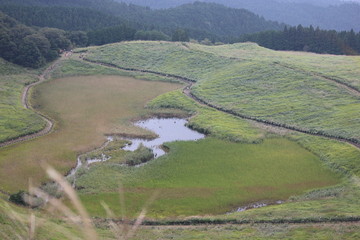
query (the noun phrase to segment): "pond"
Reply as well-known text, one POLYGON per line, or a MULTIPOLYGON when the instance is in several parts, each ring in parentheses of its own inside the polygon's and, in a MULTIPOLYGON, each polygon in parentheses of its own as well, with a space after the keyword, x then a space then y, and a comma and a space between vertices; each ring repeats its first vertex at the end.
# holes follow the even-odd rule
MULTIPOLYGON (((161 147, 162 144, 166 142, 181 141, 195 141, 201 139, 205 137, 205 135, 191 129, 185 125, 189 122, 185 119, 175 118, 153 118, 151 119, 139 121, 133 124, 136 126, 147 129, 157 134, 159 136, 152 140, 141 139, 122 138, 129 141, 132 142, 124 147, 123 146, 123 150, 134 151, 142 144, 152 150, 155 158, 165 155, 165 151, 161 147)), ((111 158, 103 154, 98 158, 85 160, 86 165, 98 162, 105 162, 111 158)), ((83 164, 79 156, 77 160, 77 165, 71 172, 67 175, 72 177, 83 164)), ((104 144, 102 148, 106 147, 106 146, 115 139, 113 137, 109 136, 106 143, 104 144)))
POLYGON ((205 137, 205 135, 191 129, 186 126, 187 120, 178 118, 160 118, 151 118, 153 119, 144 120, 136 122, 135 125, 139 127, 147 129, 157 134, 158 138, 152 140, 138 139, 131 139, 127 138, 126 140, 130 140, 131 144, 128 145, 123 148, 124 150, 135 151, 139 146, 141 144, 153 150, 155 158, 159 157, 165 154, 165 151, 161 147, 162 144, 166 142, 181 141, 195 141, 201 139, 205 137))

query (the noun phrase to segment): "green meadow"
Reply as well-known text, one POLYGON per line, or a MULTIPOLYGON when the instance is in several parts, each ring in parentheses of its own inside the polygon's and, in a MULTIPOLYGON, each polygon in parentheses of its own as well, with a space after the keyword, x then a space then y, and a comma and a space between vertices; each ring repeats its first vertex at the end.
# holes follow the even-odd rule
MULTIPOLYGON (((76 187, 78 188, 86 206, 92 206, 103 196, 105 203, 109 194, 100 194, 97 198, 98 192, 106 192, 114 188, 120 180, 125 188, 125 197, 128 198, 127 211, 131 216, 140 211, 138 203, 145 203, 147 198, 155 191, 159 191, 159 195, 153 204, 148 209, 148 216, 157 218, 215 214, 219 214, 234 210, 238 207, 263 200, 271 202, 279 200, 285 200, 292 195, 300 194, 306 190, 340 183, 340 178, 322 166, 318 158, 295 143, 285 139, 268 139, 260 144, 243 144, 210 138, 196 142, 178 142, 166 144, 169 149, 169 154, 153 161, 140 168, 124 167, 123 169, 117 165, 107 164, 92 167, 88 173, 77 178, 76 187), (107 176, 99 178, 105 181, 93 183, 93 179, 105 174, 107 176)), ((104 216, 104 210, 99 212, 99 207, 89 208, 89 212, 95 215, 104 216)), ((116 210, 120 211, 120 205, 116 210)))

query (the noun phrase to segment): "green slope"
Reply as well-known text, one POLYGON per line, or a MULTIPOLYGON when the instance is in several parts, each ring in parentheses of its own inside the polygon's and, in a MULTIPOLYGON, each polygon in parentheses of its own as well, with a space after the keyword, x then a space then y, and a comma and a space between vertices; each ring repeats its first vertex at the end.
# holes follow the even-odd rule
POLYGON ((349 90, 347 86, 358 89, 360 81, 357 77, 359 73, 359 57, 329 56, 302 53, 298 54, 288 52, 280 53, 262 48, 252 44, 241 44, 210 47, 194 44, 158 42, 127 42, 100 47, 90 50, 87 58, 94 61, 109 63, 122 67, 149 70, 169 74, 173 74, 192 79, 198 82, 192 88, 193 94, 199 98, 222 109, 252 118, 300 129, 311 132, 320 132, 326 135, 351 139, 355 141, 360 141, 360 102, 359 93, 355 90, 349 90))

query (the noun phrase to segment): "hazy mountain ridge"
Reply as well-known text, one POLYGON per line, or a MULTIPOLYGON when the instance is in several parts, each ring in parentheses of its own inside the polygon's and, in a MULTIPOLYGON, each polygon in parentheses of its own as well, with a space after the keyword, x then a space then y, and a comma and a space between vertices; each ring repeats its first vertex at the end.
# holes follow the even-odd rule
MULTIPOLYGON (((313 25, 314 26, 318 26, 323 29, 346 30, 354 29, 356 31, 360 31, 360 27, 358 23, 360 22, 360 6, 359 2, 353 2, 349 1, 345 2, 336 0, 330 1, 291 0, 287 1, 273 0, 243 0, 239 1, 223 0, 202 0, 202 2, 215 2, 229 7, 238 8, 243 8, 260 15, 266 19, 285 23, 291 25, 296 25, 301 24, 305 26, 313 25)), ((153 8, 165 8, 174 7, 185 3, 194 2, 194 0, 116 0, 122 2, 131 3, 144 6, 149 6, 153 8)))

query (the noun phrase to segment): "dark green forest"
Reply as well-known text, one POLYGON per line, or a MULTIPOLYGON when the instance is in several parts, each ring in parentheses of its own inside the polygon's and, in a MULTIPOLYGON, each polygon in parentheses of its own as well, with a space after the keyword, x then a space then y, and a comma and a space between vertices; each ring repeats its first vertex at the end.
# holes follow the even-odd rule
POLYGON ((41 0, 26 0, 26 4, 20 0, 14 0, 11 4, 6 0, 0 0, 0 10, 12 17, 25 24, 30 26, 51 27, 60 28, 66 30, 81 30, 85 31, 96 30, 105 27, 111 27, 124 24, 137 30, 150 31, 160 31, 169 36, 173 34, 175 30, 181 28, 186 30, 190 38, 201 40, 207 38, 213 41, 226 41, 231 37, 235 37, 241 34, 270 30, 281 30, 285 25, 274 22, 268 21, 244 9, 234 9, 226 7, 222 5, 210 3, 200 3, 188 4, 171 9, 161 10, 152 10, 148 8, 129 4, 113 2, 109 0, 104 1, 94 0, 63 1, 55 0, 51 1, 41 0), (106 7, 105 2, 110 2, 109 5, 113 8, 106 7), (99 6, 93 3, 99 1, 99 6))
MULTIPOLYGON (((26 67, 38 68, 42 66, 47 62, 56 59, 59 55, 61 49, 66 49, 71 47, 72 43, 70 40, 72 34, 59 29, 49 28, 34 29, 19 23, 13 19, 0 12, 0 56, 6 60, 26 67)), ((75 36, 76 34, 79 41, 82 37, 84 42, 86 41, 86 34, 74 33, 75 36)))
MULTIPOLYGON (((196 2, 192 4, 186 4, 172 9, 158 10, 150 12, 143 18, 148 22, 156 26, 159 26, 163 29, 167 29, 182 28, 187 29, 200 30, 219 36, 223 40, 229 37, 238 36, 242 34, 270 30, 281 30, 285 25, 274 22, 268 21, 244 9, 237 9, 226 7, 222 5, 211 3, 206 3, 196 2)), ((199 38, 190 34, 190 37, 200 40, 199 38)), ((137 18, 132 20, 137 21, 137 18)))
POLYGON ((29 26, 50 27, 73 31, 76 30, 81 30, 86 31, 129 23, 125 20, 96 10, 86 8, 55 6, 48 7, 36 6, 3 5, 0 5, 0 10, 24 24, 29 26))
POLYGON ((261 46, 272 49, 277 50, 307 51, 317 53, 339 54, 354 55, 360 54, 360 32, 355 34, 354 30, 337 32, 333 30, 321 30, 318 28, 314 29, 312 26, 308 27, 303 27, 300 25, 296 27, 285 27, 283 31, 269 31, 252 34, 243 35, 234 42, 245 42, 249 41, 258 43, 261 46))

